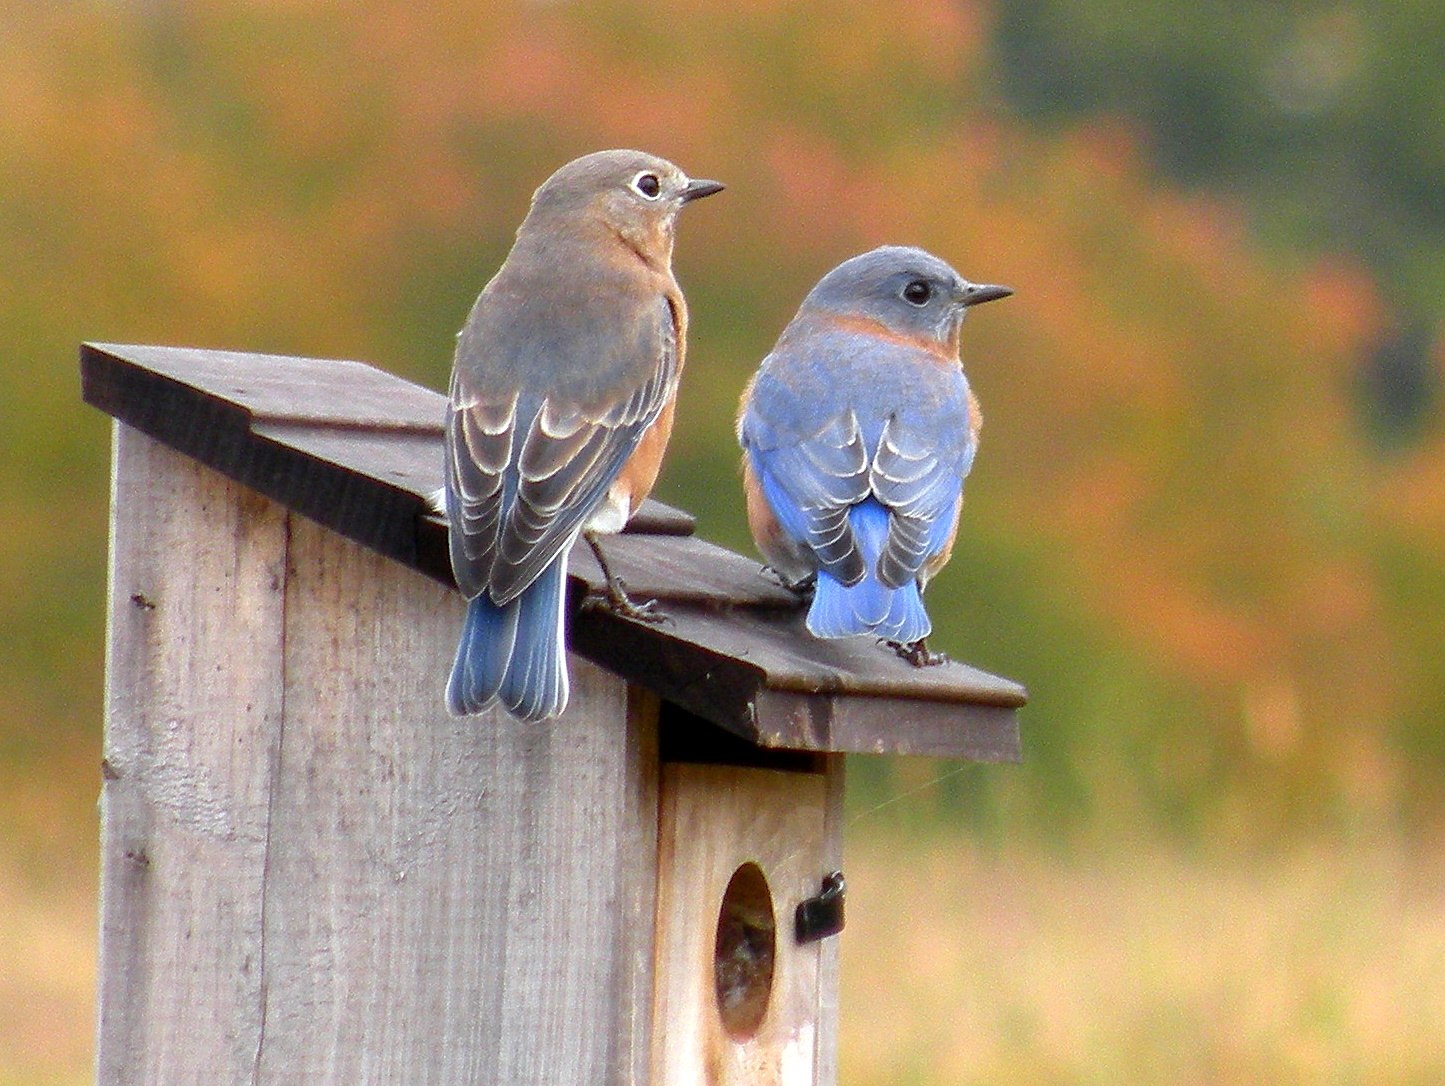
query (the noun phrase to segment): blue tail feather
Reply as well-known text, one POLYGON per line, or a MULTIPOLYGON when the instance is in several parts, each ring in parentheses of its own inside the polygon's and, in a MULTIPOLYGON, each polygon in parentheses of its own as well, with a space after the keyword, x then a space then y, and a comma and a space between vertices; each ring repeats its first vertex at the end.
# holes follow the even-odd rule
POLYGON ((516 601, 501 607, 494 605, 484 592, 469 602, 446 695, 448 708, 456 716, 483 712, 494 703, 501 685, 516 637, 519 607, 516 601))
POLYGON ((566 552, 562 553, 518 599, 521 609, 516 638, 508 667, 499 692, 500 699, 514 715, 526 720, 535 721, 557 716, 565 709, 570 694, 565 655, 565 620, 566 552))
POLYGON ((931 623, 923 607, 920 591, 915 581, 893 590, 879 581, 876 574, 877 561, 886 540, 888 528, 888 511, 875 500, 867 499, 849 512, 849 524, 863 556, 866 574, 856 585, 846 586, 825 571, 819 571, 814 598, 807 619, 807 629, 817 637, 836 638, 868 634, 888 640, 909 643, 926 637, 931 631, 931 623))
POLYGON ((517 599, 498 607, 484 592, 470 601, 447 691, 447 706, 455 716, 480 713, 499 700, 514 716, 534 722, 559 715, 566 707, 570 688, 566 669, 564 616, 566 555, 564 551, 517 599))

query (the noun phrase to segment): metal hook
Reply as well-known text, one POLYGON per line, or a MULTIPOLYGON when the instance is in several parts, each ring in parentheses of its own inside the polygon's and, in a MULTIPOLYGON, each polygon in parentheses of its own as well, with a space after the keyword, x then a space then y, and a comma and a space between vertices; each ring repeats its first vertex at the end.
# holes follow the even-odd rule
POLYGON ((844 904, 846 885, 842 871, 834 871, 823 877, 820 895, 798 903, 795 915, 795 938, 800 945, 838 934, 845 927, 844 904))

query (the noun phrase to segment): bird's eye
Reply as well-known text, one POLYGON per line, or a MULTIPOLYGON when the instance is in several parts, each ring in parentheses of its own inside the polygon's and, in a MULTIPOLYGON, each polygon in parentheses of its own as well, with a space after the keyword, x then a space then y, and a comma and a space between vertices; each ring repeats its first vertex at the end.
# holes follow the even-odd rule
POLYGON ((632 189, 647 200, 654 200, 658 198, 661 192, 661 182, 656 174, 649 172, 641 172, 631 182, 632 189))
POLYGON ((902 292, 902 296, 906 301, 915 306, 922 307, 928 304, 932 296, 932 289, 926 281, 920 280, 913 280, 906 284, 902 292))

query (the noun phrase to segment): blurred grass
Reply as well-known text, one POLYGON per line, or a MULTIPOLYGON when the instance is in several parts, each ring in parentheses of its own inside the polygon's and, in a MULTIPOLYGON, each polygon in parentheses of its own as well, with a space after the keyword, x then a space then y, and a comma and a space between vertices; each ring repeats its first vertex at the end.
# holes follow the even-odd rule
POLYGON ((849 924, 843 941, 842 1080, 852 1085, 932 1083, 1130 1084, 1420 1084, 1445 1082, 1445 875, 1445 851, 1407 846, 1400 838, 1298 843, 1262 855, 1196 854, 1152 840, 1124 841, 1073 856, 1026 844, 996 850, 896 829, 854 833, 847 858, 849 924))
POLYGON ((96 922, 94 852, 63 859, 45 875, 27 869, 14 855, 0 855, 0 980, 0 1086, 68 1086, 92 1081, 96 922), (68 870, 70 877, 57 879, 58 868, 68 870))
MULTIPOLYGON (((920 799, 910 796, 884 810, 859 802, 847 843, 848 925, 843 941, 841 1081, 846 1086, 906 1086, 925 1083, 1135 1084, 1426 1084, 1445 1080, 1445 861, 1445 846, 1380 835, 1292 843, 1248 852, 1161 844, 1155 836, 1069 849, 1013 837, 989 845, 975 833, 919 828, 920 799)), ((95 920, 94 854, 81 846, 45 859, 0 856, 0 1086, 74 1086, 91 1081, 95 920)))

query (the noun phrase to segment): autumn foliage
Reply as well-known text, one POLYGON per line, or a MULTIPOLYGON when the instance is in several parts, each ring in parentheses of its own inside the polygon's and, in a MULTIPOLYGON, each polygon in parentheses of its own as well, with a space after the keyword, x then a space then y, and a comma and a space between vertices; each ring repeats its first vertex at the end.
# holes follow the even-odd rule
POLYGON ((0 323, 5 339, 0 619, 7 636, 0 729, 26 749, 57 751, 95 742, 100 710, 106 442, 103 420, 77 403, 74 355, 80 339, 178 343, 361 358, 440 387, 455 329, 507 247, 534 185, 566 158, 603 146, 643 146, 730 187, 682 223, 677 265, 693 309, 693 342, 674 446, 659 497, 698 510, 706 535, 745 547, 730 420, 741 385, 814 280, 843 257, 884 241, 926 246, 973 278, 1010 284, 1018 296, 969 319, 964 357, 987 418, 955 560, 930 594, 941 647, 1030 685, 1025 767, 979 779, 992 796, 1057 824, 1147 813, 1201 829, 1258 830, 1328 818, 1433 814, 1445 672, 1436 644, 1445 589, 1445 433, 1388 459, 1370 450, 1352 401, 1354 365, 1391 319, 1364 271, 1344 258, 1265 254, 1236 206, 1154 181, 1137 131, 1101 120, 1043 133, 1010 118, 992 89, 987 3, 842 4, 826 19, 812 3, 555 3, 112 3, 10 5, 0 49, 0 323))

